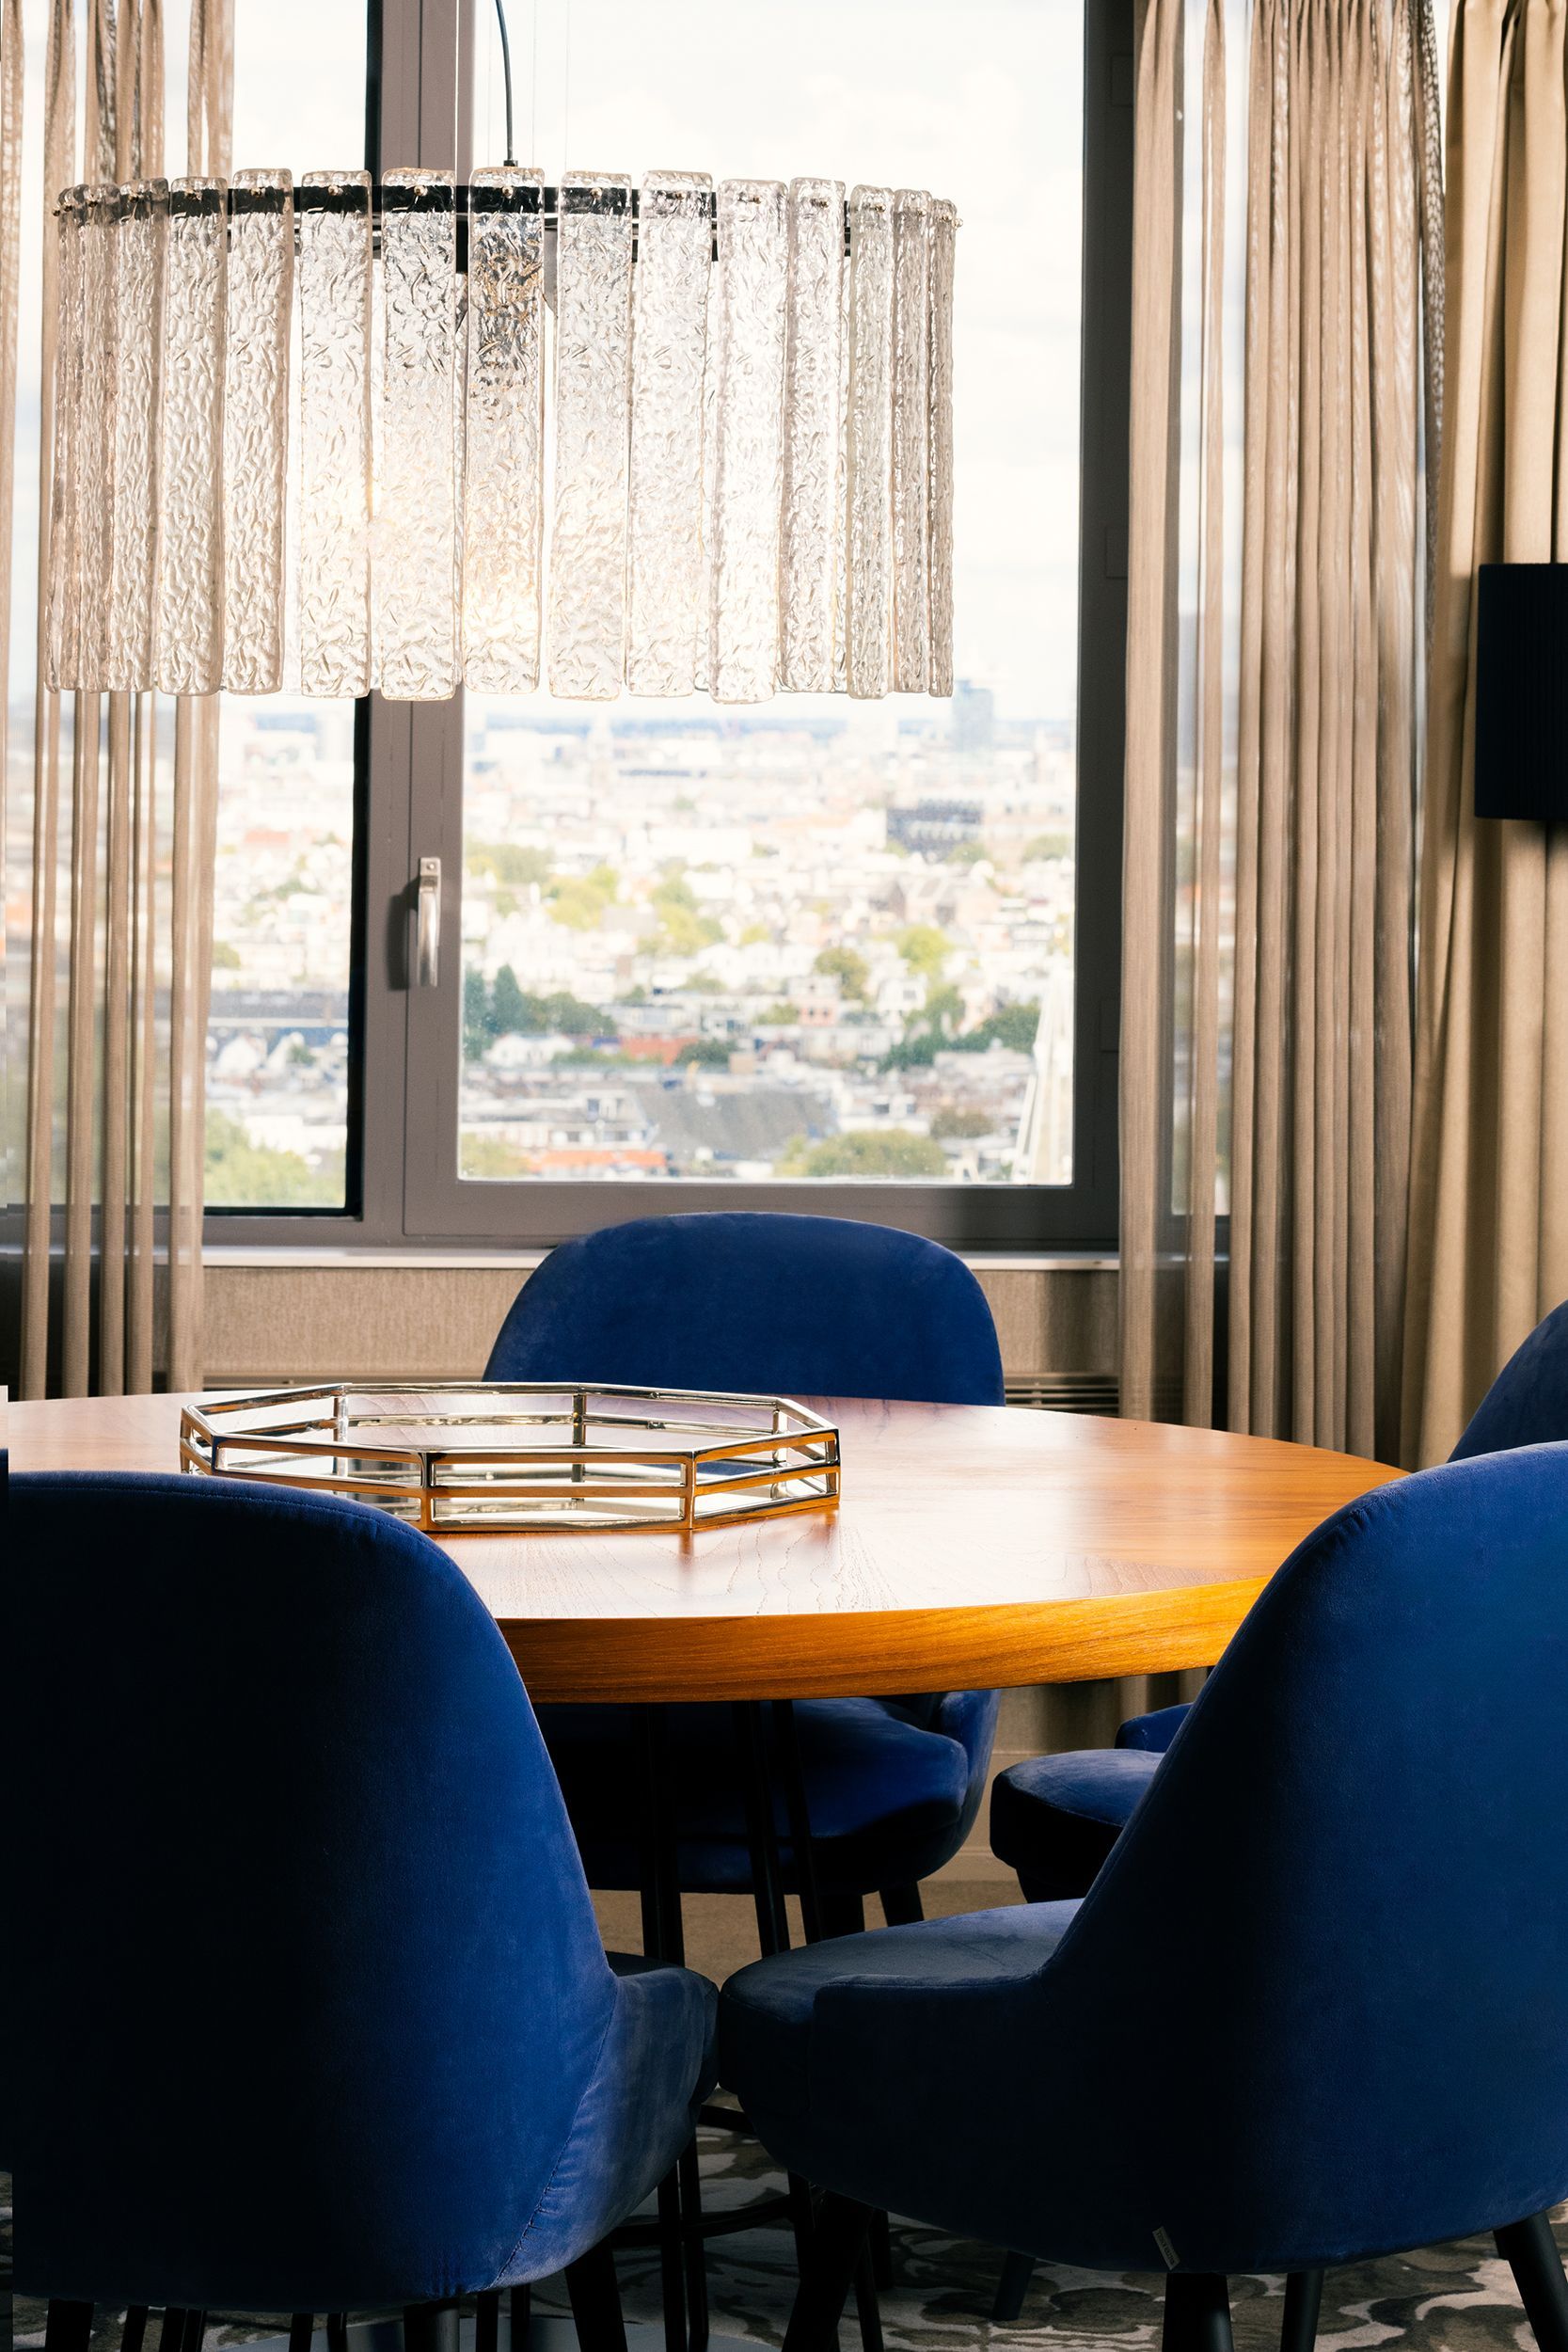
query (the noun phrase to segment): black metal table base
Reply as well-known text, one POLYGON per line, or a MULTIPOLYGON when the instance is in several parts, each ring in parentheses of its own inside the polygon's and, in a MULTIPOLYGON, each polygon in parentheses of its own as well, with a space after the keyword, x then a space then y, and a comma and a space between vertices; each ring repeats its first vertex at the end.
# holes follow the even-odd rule
MULTIPOLYGON (((804 1775, 793 1704, 784 1701, 733 1703, 760 1952, 766 1957, 789 1949, 791 1939, 768 1740, 768 1710, 805 1941, 816 1942, 825 1932, 824 1908, 816 1882, 804 1775)), ((706 2237, 785 2217, 794 2233, 798 2264, 803 2272, 816 2227, 812 2193, 805 2180, 790 2174, 784 2199, 759 2199, 738 2213, 703 2214, 694 2140, 674 2174, 660 2187, 657 2223, 631 2223, 617 2243, 658 2242, 661 2253, 665 2352, 706 2352, 709 2339, 704 2249, 706 2237)), ((643 1788, 642 1940, 645 1956, 679 1965, 685 1957, 674 1790, 672 1777, 667 1708, 655 1703, 641 1708, 643 1788)), ((886 2282, 885 2227, 862 2253, 853 2283, 864 2352, 882 2352, 877 2285, 886 2282)), ((739 2111, 707 2109, 702 2119, 724 2128, 747 2128, 739 2111)))

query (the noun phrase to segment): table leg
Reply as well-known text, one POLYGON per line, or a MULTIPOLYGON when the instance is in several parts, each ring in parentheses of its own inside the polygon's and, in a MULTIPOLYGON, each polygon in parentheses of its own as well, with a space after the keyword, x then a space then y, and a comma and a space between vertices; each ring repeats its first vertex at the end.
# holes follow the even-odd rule
POLYGON ((785 1800, 791 1851, 806 1943, 822 1940, 823 1916, 817 1885, 807 1794, 793 1702, 785 1699, 772 1702, 780 1770, 785 1800))
POLYGON ((765 1738, 763 1706, 761 1702, 736 1701, 734 1705, 747 1820, 748 1839, 760 1947, 765 1958, 789 1948, 790 1938, 765 1738))
MULTIPOLYGON (((668 1715, 665 1706, 655 1704, 641 1708, 644 1822, 644 1847, 641 1878, 641 1921, 644 1956, 671 1964, 684 1962, 684 1937, 678 1868, 677 1827, 670 1765, 668 1715)), ((657 2207, 665 2352, 701 2352, 695 2341, 689 2344, 687 2330, 687 2281, 690 2266, 683 2185, 689 2195, 696 2195, 694 2169, 683 2183, 679 2169, 673 2169, 657 2186, 657 2207)), ((701 2333, 706 2337, 705 2291, 701 2333)))

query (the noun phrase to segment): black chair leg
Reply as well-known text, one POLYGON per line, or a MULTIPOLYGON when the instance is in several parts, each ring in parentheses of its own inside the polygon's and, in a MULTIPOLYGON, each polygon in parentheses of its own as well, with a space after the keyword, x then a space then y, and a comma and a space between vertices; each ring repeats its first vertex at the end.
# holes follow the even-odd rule
POLYGON ((327 2352, 347 2352, 348 2341, 348 2315, 346 2312, 329 2312, 325 2316, 325 2327, 327 2352))
POLYGON ((862 2244, 853 2277, 856 2310, 863 2352, 883 2352, 883 2340, 879 2299, 870 2243, 868 2239, 862 2244))
POLYGON ((122 2328, 120 2352, 140 2352, 144 2342, 149 2312, 148 2307, 133 2307, 127 2309, 122 2328))
POLYGON ((709 2320, 705 2238, 703 2234, 699 2156, 695 2137, 689 2142, 679 2162, 681 2213, 686 2275, 686 2288, 689 2320, 689 2352, 705 2352, 709 2339, 709 2320))
POLYGON ((657 2205, 661 2294, 665 2352, 686 2352, 686 2301, 684 2280, 684 2236, 678 2170, 672 2169, 657 2185, 657 2205))
POLYGON ((207 2325, 207 2314, 205 2311, 188 2311, 185 2316, 185 2324, 182 2341, 182 2352, 201 2352, 207 2325))
POLYGON ((85 2352, 89 2342, 95 2308, 92 2304, 51 2299, 47 2305, 45 2352, 85 2352))
POLYGON ((1011 2325, 1019 2319, 1035 2267, 1035 2257, 1012 2251, 1006 2253, 990 2316, 994 2324, 1011 2325))
POLYGON ((530 2338, 531 2319, 530 2284, 524 2282, 509 2290, 509 2318, 511 2340, 511 2352, 524 2352, 530 2338))
POLYGON ((892 1927, 911 1924, 924 1920, 924 1912, 920 1890, 917 1883, 879 1889, 879 1896, 887 1924, 892 1927))
POLYGON ((1510 2265, 1540 2352, 1568 2352, 1568 2282, 1547 2212, 1498 2229, 1495 2233, 1497 2249, 1510 2265))
POLYGON ((876 2211, 868 2232, 873 2278, 878 2290, 886 2291, 893 2286, 893 2270, 891 2234, 888 2215, 882 2211, 876 2211))
POLYGON ((830 2192, 823 2200, 784 2339, 784 2352, 827 2352, 833 2341, 870 2224, 873 2208, 830 2192))
POLYGON ((1171 2272, 1166 2280, 1161 2352, 1234 2352, 1227 2279, 1217 2274, 1171 2272))
POLYGON ((166 2307, 159 2334, 159 2352, 182 2352, 184 2329, 187 2313, 182 2309, 166 2307))
POLYGON ((291 2315, 288 2344, 290 2352, 309 2352, 314 2330, 315 2314, 311 2312, 295 2312, 291 2315))
POLYGON ((481 2293, 475 2298, 475 2352, 499 2352, 500 2295, 499 2289, 481 2293))
POLYGON ((459 2352, 461 2318, 459 2302, 452 2299, 405 2308, 404 2328, 405 2352, 459 2352))
POLYGON ((566 2268, 565 2278, 580 2352, 626 2352, 625 2327, 612 2250, 608 2242, 602 2242, 566 2268))
POLYGON ((1318 2330, 1324 2276, 1321 2268, 1290 2273, 1287 2278, 1281 2335, 1281 2352, 1314 2352, 1318 2330))

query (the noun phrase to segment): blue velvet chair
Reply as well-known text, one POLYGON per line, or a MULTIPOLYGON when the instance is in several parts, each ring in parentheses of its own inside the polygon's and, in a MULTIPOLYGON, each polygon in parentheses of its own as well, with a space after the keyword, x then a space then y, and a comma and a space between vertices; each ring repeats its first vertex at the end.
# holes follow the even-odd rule
POLYGON ((1150 1790, 1085 1898, 906 1927, 765 1960, 732 1976, 720 1997, 720 2069, 773 2155, 829 2191, 785 2352, 828 2344, 870 2206, 887 2206, 936 2228, 1088 2269, 1166 2271, 1166 2352, 1229 2352, 1227 2278, 1236 2273, 1291 2273, 1286 2342, 1302 2344, 1323 2268, 1489 2230, 1513 2267, 1543 2352, 1568 2352, 1568 2292, 1546 2217, 1568 2188, 1568 1444, 1454 1463, 1370 1493, 1323 1522, 1274 1578, 1215 1668, 1150 1790))
MULTIPOLYGON (((1188 1710, 1176 1705, 1121 1724, 1114 1749, 1066 1753, 1030 1759, 999 1775, 991 1788, 990 1842, 995 1854, 1016 1870, 1027 1899, 1052 1901, 1084 1894, 1144 1796, 1188 1710)), ((1568 1438, 1568 1301, 1543 1320, 1500 1372, 1454 1449, 1452 1461, 1568 1438)))
POLYGON ((523 1686, 496 1625, 454 1565, 424 1536, 369 1507, 322 1495, 175 1476, 36 1475, 11 1480, 8 1549, 15 1772, 8 1874, 24 1898, 8 2026, 19 2281, 52 2303, 52 2341, 83 2344, 92 2304, 308 2312, 408 2305, 426 2343, 455 2344, 456 2301, 565 2270, 585 2336, 598 2348, 624 2344, 606 2237, 677 2164, 711 2075, 712 1986, 683 1969, 606 1958, 561 1797, 523 1686))
MULTIPOLYGON (((1005 1397, 995 1330, 979 1283, 954 1254, 913 1234, 849 1220, 740 1212, 643 1218, 559 1247, 522 1288, 499 1334, 485 1374, 491 1380, 597 1380, 640 1386, 893 1398, 1000 1406, 1005 1397)), ((839 1931, 859 1925, 865 1893, 880 1891, 890 1916, 919 1916, 918 1883, 961 1846, 982 1797, 998 1707, 994 1692, 803 1702, 794 1708, 824 1923, 839 1931)), ((636 1793, 641 1758, 629 1709, 553 1705, 540 1716, 593 1886, 636 1887, 642 1865, 636 1793)), ((752 1881, 744 1797, 729 1708, 691 1707, 671 1709, 671 1757, 680 1886, 693 1892, 746 1891, 752 1881)), ((782 1794, 778 1820, 786 1880, 795 1883, 782 1794)))

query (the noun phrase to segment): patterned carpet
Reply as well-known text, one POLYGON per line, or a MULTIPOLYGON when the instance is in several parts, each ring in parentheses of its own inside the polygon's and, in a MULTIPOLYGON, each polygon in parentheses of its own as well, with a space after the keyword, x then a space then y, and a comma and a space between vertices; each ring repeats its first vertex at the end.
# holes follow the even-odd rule
MULTIPOLYGON (((988 2318, 1001 2264, 998 2251, 896 2219, 893 2226, 894 2285, 881 2296, 884 2333, 892 2352, 1158 2352, 1162 2283, 1159 2277, 1039 2267, 1018 2324, 994 2328, 988 2318)), ((1335 2272, 1326 2281, 1319 2343, 1324 2352, 1398 2345, 1401 2352, 1535 2352, 1509 2272, 1488 2238, 1467 2240, 1335 2272)), ((713 2333, 772 2347, 781 2344, 795 2284, 793 2244, 787 2230, 770 2225, 716 2238, 708 2255, 713 2333)), ((728 2133, 702 2134, 705 2204, 717 2211, 783 2186, 756 2143, 728 2133)), ((690 1963, 719 1979, 755 1952, 748 1905, 701 1898, 687 1906, 690 1963)), ((1283 2285, 1278 2279, 1241 2278, 1231 2283, 1237 2352, 1275 2352, 1283 2285)), ((641 2252, 622 2257, 619 2267, 627 2323, 659 2319, 657 2259, 641 2252)), ((279 2317, 214 2313, 206 2344, 241 2344, 282 2332, 279 2317)), ((598 1902, 607 1943, 626 1949, 637 1944, 631 1899, 610 1897, 598 1902)), ((928 1889, 929 1910, 978 1909, 998 1899, 1000 1889, 928 1889)), ((19 2297, 14 2310, 14 2342, 21 2346, 42 2344, 44 2309, 19 2297)), ((120 2313, 99 2312, 92 2352, 119 2352, 120 2313)), ((541 2312, 564 2312, 564 2296, 546 2284, 535 2296, 541 2312)), ((9 2246, 9 2184, 2 2174, 7 2253, 9 2246)), ((841 2331, 845 2352, 858 2352, 853 2321, 841 2331)), ((1568 2257, 1567 2207, 1559 2218, 1558 2240, 1568 2257)))
MULTIPOLYGON (((988 2320, 1000 2261, 994 2250, 897 2221, 893 2230, 895 2284, 881 2297, 887 2344, 919 2352, 1140 2352, 1159 2346, 1161 2281, 1157 2277, 1039 2268, 1019 2324, 1004 2329, 988 2320)), ((1337 2272, 1327 2280, 1320 2339, 1324 2352, 1399 2344, 1402 2352, 1535 2352, 1508 2272, 1488 2239, 1477 2238, 1337 2272)), ((714 2333, 775 2347, 782 2340, 794 2283, 792 2243, 786 2230, 768 2226, 719 2238, 709 2256, 714 2333)), ((703 2134, 705 2201, 719 2208, 776 2185, 758 2149, 727 2134, 703 2134)), ((1243 2278, 1231 2283, 1237 2352, 1273 2352, 1278 2341, 1282 2288, 1278 2279, 1243 2278)), ((624 2256, 620 2267, 627 2322, 659 2318, 657 2271, 651 2257, 624 2256)), ((237 2344, 283 2332, 277 2318, 213 2314, 207 2344, 237 2344)), ((19 2298, 13 2314, 17 2345, 42 2343, 43 2307, 19 2298)), ((118 2352, 119 2313, 99 2312, 92 2352, 118 2352)), ((541 2312, 564 2311, 564 2299, 546 2286, 536 2298, 541 2312)), ((856 2352, 853 2323, 843 2330, 844 2352, 856 2352)), ((1558 2236, 1568 2256, 1567 2208, 1558 2236)))

